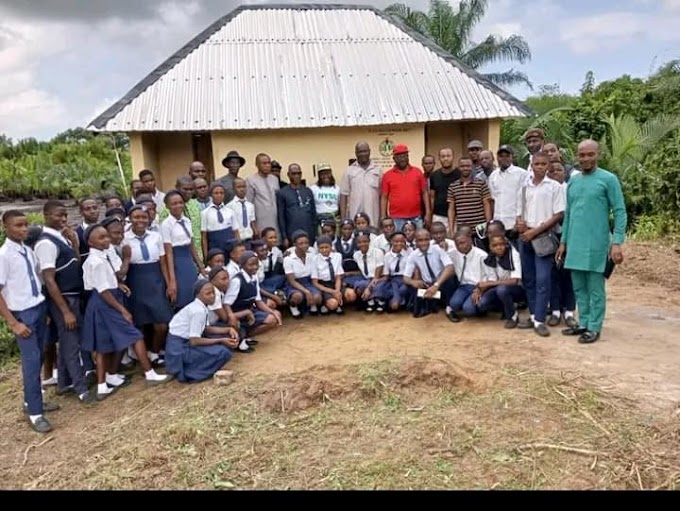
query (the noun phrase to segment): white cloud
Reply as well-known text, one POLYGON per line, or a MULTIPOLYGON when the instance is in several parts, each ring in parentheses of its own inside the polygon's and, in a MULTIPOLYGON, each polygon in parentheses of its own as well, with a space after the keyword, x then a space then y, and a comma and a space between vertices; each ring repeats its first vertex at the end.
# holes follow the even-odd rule
POLYGON ((680 41, 680 32, 676 29, 680 21, 680 16, 659 13, 647 14, 632 12, 610 12, 587 17, 572 18, 561 22, 560 27, 560 38, 575 54, 600 53, 604 51, 612 51, 632 42, 641 43, 647 41, 680 41))
POLYGON ((668 12, 675 12, 680 13, 680 0, 663 0, 662 4, 663 10, 664 10, 668 12))

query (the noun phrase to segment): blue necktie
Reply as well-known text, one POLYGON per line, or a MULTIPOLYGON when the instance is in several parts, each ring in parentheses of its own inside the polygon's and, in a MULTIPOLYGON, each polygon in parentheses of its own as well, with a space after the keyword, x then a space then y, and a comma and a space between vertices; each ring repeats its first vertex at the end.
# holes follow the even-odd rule
POLYGON ((181 220, 180 218, 177 222, 182 228, 187 236, 191 241, 192 237, 192 236, 185 224, 184 221, 183 217, 181 220))
POLYGON ((369 272, 367 262, 367 255, 365 252, 363 255, 363 261, 364 273, 366 277, 369 277, 369 272))
POLYGON ((400 263, 402 256, 402 254, 400 253, 398 254, 397 255, 397 261, 395 269, 395 274, 398 274, 400 271, 400 263))
POLYGON ((241 200, 242 212, 242 218, 243 228, 246 229, 248 228, 248 216, 247 212, 246 201, 245 200, 241 200))
POLYGON ((429 253, 430 252, 425 252, 424 255, 426 266, 432 280, 431 284, 432 283, 436 282, 437 278, 433 270, 428 257, 429 253))
POLYGON ((332 261, 330 257, 326 258, 328 264, 330 277, 330 282, 335 282, 335 277, 336 277, 332 261))
POLYGON ((145 239, 147 235, 142 236, 136 236, 139 241, 140 248, 143 260, 147 262, 150 258, 150 255, 148 247, 145 242, 145 239))
POLYGON ((28 256, 28 251, 24 246, 23 251, 19 251, 25 261, 30 282, 31 286, 32 296, 36 298, 39 294, 39 290, 35 276, 33 266, 31 261, 28 256))
POLYGON ((110 256, 107 253, 106 258, 106 259, 112 270, 115 275, 116 271, 113 264, 112 263, 110 256))
POLYGON ((224 224, 224 217, 221 210, 221 206, 213 206, 217 211, 217 215, 218 223, 222 224, 223 222, 224 224))

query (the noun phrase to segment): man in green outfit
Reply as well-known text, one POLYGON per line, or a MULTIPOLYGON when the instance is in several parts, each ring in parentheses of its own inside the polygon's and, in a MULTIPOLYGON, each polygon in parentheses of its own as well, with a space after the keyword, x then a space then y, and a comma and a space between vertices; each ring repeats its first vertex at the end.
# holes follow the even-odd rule
POLYGON ((605 272, 609 257, 615 265, 623 262, 622 246, 625 236, 627 217, 623 195, 619 180, 613 173, 598 167, 599 144, 592 140, 585 140, 578 145, 578 158, 582 173, 571 178, 568 185, 566 211, 564 219, 561 243, 555 257, 558 264, 564 263, 564 267, 570 270, 579 311, 579 326, 562 330, 564 335, 580 336, 579 343, 593 343, 599 339, 606 311, 605 272), (613 213, 613 236, 610 230, 610 213, 613 213))

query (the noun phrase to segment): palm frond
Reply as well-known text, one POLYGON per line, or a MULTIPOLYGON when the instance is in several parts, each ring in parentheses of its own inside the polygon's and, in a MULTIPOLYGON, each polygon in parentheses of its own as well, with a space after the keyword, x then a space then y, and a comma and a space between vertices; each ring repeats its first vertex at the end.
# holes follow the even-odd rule
POLYGON ((516 61, 523 64, 531 59, 531 52, 528 44, 522 36, 518 35, 512 35, 506 38, 493 35, 489 35, 484 41, 472 47, 462 56, 462 60, 471 67, 476 68, 492 63, 502 61, 516 61))
POLYGON ((413 9, 402 3, 393 3, 385 9, 385 12, 401 20, 404 24, 420 33, 429 37, 428 28, 428 17, 426 13, 413 9))
POLYGON ((473 31, 477 24, 482 21, 486 13, 488 6, 488 0, 462 0, 459 4, 459 9, 457 14, 458 20, 458 32, 461 42, 463 48, 468 45, 473 31))
POLYGON ((496 85, 503 87, 518 85, 526 85, 529 89, 533 90, 533 86, 526 74, 512 69, 505 72, 491 73, 484 73, 483 76, 496 85))

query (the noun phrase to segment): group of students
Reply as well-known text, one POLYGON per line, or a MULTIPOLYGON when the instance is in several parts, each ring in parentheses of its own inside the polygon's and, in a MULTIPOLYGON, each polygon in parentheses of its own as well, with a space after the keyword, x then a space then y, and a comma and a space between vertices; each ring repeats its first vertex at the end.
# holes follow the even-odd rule
POLYGON ((44 413, 58 407, 43 401, 40 375, 45 344, 58 339, 58 395, 74 393, 84 405, 104 399, 130 383, 130 372, 139 364, 149 385, 161 384, 173 377, 186 383, 208 379, 232 357, 233 352, 254 352, 258 336, 282 324, 281 310, 287 308, 292 316, 343 314, 350 305, 372 313, 409 311, 417 318, 444 309, 449 320, 457 324, 463 316, 481 316, 493 311, 501 312, 507 328, 533 328, 540 336, 550 335, 546 325, 557 326, 563 318, 569 328, 576 327, 574 297, 568 272, 555 264, 528 274, 521 268, 531 240, 539 235, 532 223, 558 228, 564 207, 564 169, 550 164, 546 154, 536 153, 532 161, 532 178, 541 182, 550 171, 550 186, 528 187, 516 225, 521 239, 509 241, 502 221, 490 221, 483 237, 466 227, 456 231, 452 241, 443 222, 433 222, 428 232, 407 221, 398 233, 392 218, 382 218, 378 233, 364 212, 338 223, 331 215, 322 219, 319 232, 294 231, 285 250, 274 226, 259 231, 245 197, 245 182, 234 180, 234 204, 224 204, 225 186, 217 181, 209 187, 210 201, 196 202, 194 180, 179 178, 176 191, 138 193, 135 202, 126 206, 117 198, 107 200, 104 218, 99 218, 99 202, 89 198, 79 203, 83 222, 74 230, 67 226, 67 210, 61 202, 51 200, 44 206, 45 226, 37 231, 30 229, 25 215, 17 210, 7 211, 2 218, 7 240, 0 250, 0 312, 15 333, 21 350, 26 415, 32 428, 43 433, 52 429, 44 413), (532 317, 520 322, 518 312, 527 301, 532 317), (89 390, 88 379, 96 374, 96 390, 89 390), (164 366, 165 374, 155 372, 164 366))

